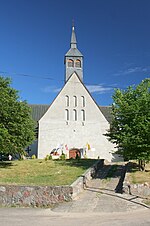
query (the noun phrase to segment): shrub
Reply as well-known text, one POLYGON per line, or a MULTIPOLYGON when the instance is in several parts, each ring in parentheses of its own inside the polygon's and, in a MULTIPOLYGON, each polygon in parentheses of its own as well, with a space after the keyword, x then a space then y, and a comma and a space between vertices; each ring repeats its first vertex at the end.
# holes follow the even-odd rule
POLYGON ((52 160, 52 155, 49 155, 49 160, 52 160))
POLYGON ((53 159, 52 158, 52 156, 50 155, 46 155, 45 160, 45 161, 53 159))
POLYGON ((32 157, 32 159, 36 159, 36 155, 32 155, 31 159, 32 157))
POLYGON ((66 156, 63 152, 60 157, 60 160, 65 160, 66 158, 66 156))

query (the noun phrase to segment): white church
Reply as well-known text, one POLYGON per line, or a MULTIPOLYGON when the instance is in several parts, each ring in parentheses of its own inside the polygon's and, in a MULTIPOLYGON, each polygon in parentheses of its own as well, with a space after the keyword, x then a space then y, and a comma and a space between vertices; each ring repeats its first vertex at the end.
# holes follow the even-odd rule
POLYGON ((116 161, 117 156, 112 153, 115 151, 114 145, 108 141, 107 137, 104 135, 110 127, 110 107, 99 107, 83 83, 83 54, 78 50, 74 26, 72 26, 72 30, 70 48, 65 57, 65 83, 61 90, 50 105, 31 105, 33 119, 38 122, 38 139, 31 146, 31 153, 35 153, 39 159, 43 159, 47 155, 51 154, 55 158, 59 158, 63 152, 67 158, 75 158, 77 154, 82 158, 106 159, 109 161, 116 161))

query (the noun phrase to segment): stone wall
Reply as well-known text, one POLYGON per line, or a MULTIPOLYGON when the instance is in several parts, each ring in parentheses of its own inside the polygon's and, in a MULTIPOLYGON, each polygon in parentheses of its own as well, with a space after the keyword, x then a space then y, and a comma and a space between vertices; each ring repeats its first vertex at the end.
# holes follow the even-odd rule
POLYGON ((133 184, 129 183, 129 181, 127 179, 127 175, 126 173, 126 178, 125 178, 123 191, 128 194, 139 196, 145 198, 150 198, 150 184, 146 182, 141 184, 133 184))
POLYGON ((150 199, 150 185, 147 183, 143 183, 145 184, 134 184, 130 185, 131 194, 135 194, 139 196, 149 197, 150 199))
POLYGON ((0 185, 0 206, 14 206, 33 207, 47 207, 64 201, 68 201, 72 200, 72 196, 73 190, 71 186, 57 186, 53 187, 49 186, 26 186, 4 185, 0 185))
POLYGON ((128 176, 129 178, 128 174, 130 174, 127 172, 130 172, 131 163, 130 162, 126 164, 126 170, 125 177, 123 185, 123 191, 128 194, 133 195, 139 196, 145 198, 150 198, 150 184, 146 182, 141 184, 131 184, 128 180, 128 176))

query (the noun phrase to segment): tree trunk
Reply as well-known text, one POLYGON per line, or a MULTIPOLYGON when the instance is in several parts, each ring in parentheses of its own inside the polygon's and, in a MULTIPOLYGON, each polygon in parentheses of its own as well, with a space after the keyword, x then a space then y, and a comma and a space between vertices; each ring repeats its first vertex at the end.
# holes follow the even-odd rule
POLYGON ((139 164, 139 170, 141 171, 145 171, 145 160, 138 160, 139 164))

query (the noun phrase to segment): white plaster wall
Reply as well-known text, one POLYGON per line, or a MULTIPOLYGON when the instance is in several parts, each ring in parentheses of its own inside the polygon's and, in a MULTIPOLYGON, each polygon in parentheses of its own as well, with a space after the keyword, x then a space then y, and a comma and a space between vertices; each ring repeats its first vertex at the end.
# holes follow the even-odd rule
POLYGON ((113 146, 104 135, 109 127, 109 124, 101 112, 99 108, 95 103, 86 89, 80 81, 77 75, 74 73, 70 78, 58 95, 44 116, 40 119, 39 124, 39 130, 38 153, 38 158, 43 158, 53 150, 51 149, 58 147, 59 144, 67 145, 69 149, 74 147, 77 148, 85 148, 87 143, 90 144, 91 150, 87 150, 87 157, 92 158, 98 158, 98 157, 106 159, 110 162, 112 159, 111 150, 115 148, 113 146), (69 109, 69 121, 66 123, 65 114, 65 109, 69 109), (67 94, 70 98, 69 107, 66 106, 66 102, 65 97, 67 94), (73 109, 76 109, 77 113, 77 121, 74 121, 73 114, 73 109), (81 112, 83 108, 85 111, 85 122, 82 121, 81 112), (77 96, 77 105, 75 108, 73 101, 73 96, 77 96), (85 107, 82 106, 81 96, 85 96, 85 107))

